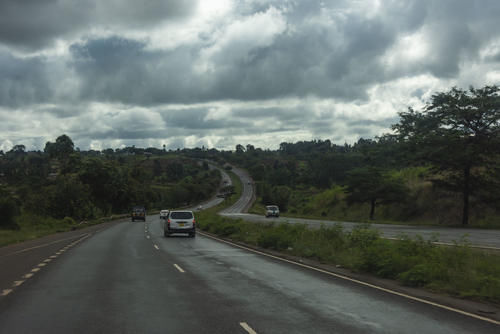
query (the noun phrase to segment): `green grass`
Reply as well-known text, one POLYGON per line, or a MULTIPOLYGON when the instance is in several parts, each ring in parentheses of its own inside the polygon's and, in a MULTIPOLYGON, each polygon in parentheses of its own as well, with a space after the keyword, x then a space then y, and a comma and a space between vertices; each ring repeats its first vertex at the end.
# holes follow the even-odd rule
POLYGON ((453 247, 440 247, 420 238, 414 239, 390 240, 382 239, 377 231, 365 226, 349 232, 344 231, 341 225, 315 230, 308 229, 306 225, 294 224, 253 223, 219 216, 212 212, 205 212, 198 218, 198 227, 208 232, 252 245, 274 250, 292 255, 316 260, 325 263, 339 265, 357 272, 369 273, 379 277, 397 280, 407 286, 422 287, 435 292, 445 293, 454 296, 500 304, 500 255, 490 254, 470 248, 466 242, 462 242, 453 247))
POLYGON ((124 217, 129 215, 115 215, 87 221, 85 224, 79 224, 69 217, 62 219, 56 219, 48 217, 43 217, 31 214, 23 214, 15 218, 16 222, 20 229, 15 230, 0 229, 0 247, 15 243, 31 240, 55 233, 64 232, 79 229, 124 217))

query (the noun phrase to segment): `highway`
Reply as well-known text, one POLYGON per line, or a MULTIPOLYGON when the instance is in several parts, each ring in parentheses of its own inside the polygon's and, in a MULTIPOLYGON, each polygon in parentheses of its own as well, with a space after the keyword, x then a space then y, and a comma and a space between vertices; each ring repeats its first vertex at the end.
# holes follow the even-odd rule
POLYGON ((498 333, 499 326, 494 324, 424 304, 253 253, 199 235, 193 239, 182 236, 163 238, 160 218, 150 216, 147 222, 124 222, 113 225, 80 242, 54 258, 10 294, 0 298, 0 333, 498 333))
MULTIPOLYGON (((386 238, 400 238, 403 234, 413 238, 418 235, 422 237, 426 240, 436 240, 440 243, 451 245, 459 241, 464 237, 472 246, 489 249, 500 250, 500 230, 477 229, 471 228, 452 228, 428 226, 399 225, 387 224, 370 224, 373 228, 379 230, 382 236, 386 238)), ((240 218, 248 221, 259 222, 267 222, 274 221, 293 224, 305 224, 313 228, 319 228, 322 224, 326 226, 337 224, 341 224, 348 231, 362 224, 353 222, 336 221, 300 218, 283 217, 277 218, 265 218, 264 213, 262 215, 248 214, 246 212, 250 206, 248 203, 255 196, 253 186, 247 183, 253 184, 253 180, 244 170, 233 167, 232 171, 241 178, 244 186, 240 200, 232 207, 222 211, 221 214, 233 218, 240 218)))
MULTIPOLYGON (((498 314, 484 314, 493 320, 436 305, 426 303, 338 276, 274 258, 216 240, 201 233, 195 238, 179 235, 168 238, 163 237, 162 222, 157 215, 150 215, 145 223, 124 220, 65 235, 57 240, 45 240, 0 248, 0 282, 3 288, 0 297, 0 333, 274 333, 499 333, 498 314)), ((238 210, 233 206, 229 212, 238 210)))

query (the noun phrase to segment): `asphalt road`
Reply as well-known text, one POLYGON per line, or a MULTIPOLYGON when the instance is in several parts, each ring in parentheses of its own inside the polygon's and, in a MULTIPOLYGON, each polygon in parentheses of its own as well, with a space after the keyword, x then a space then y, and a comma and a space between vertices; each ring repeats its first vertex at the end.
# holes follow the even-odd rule
MULTIPOLYGON (((220 213, 225 214, 236 214, 244 212, 251 206, 254 196, 253 181, 246 171, 238 168, 233 167, 232 170, 237 176, 241 180, 242 186, 242 193, 240 197, 236 203, 230 207, 225 209, 220 213)), ((227 175, 223 170, 222 172, 227 175)))
POLYGON ((76 244, 50 261, 12 293, 0 298, 0 333, 426 333, 498 333, 499 326, 463 315, 410 300, 239 249, 199 235, 195 238, 188 238, 181 235, 163 238, 160 218, 149 216, 147 222, 125 222, 114 225, 76 244))
MULTIPOLYGON (((400 238, 403 234, 412 237, 420 236, 427 240, 436 240, 441 243, 450 244, 460 241, 465 237, 468 242, 473 246, 496 249, 500 251, 500 230, 496 230, 451 228, 445 228, 426 226, 396 225, 387 224, 372 224, 373 228, 378 229, 385 238, 400 238)), ((314 228, 318 228, 323 224, 327 226, 340 223, 348 231, 361 224, 359 223, 347 222, 285 217, 275 218, 266 218, 262 215, 249 214, 245 213, 249 206, 250 201, 253 197, 253 186, 248 184, 253 182, 249 175, 243 170, 233 167, 233 172, 240 177, 244 186, 242 196, 238 202, 232 207, 221 212, 220 214, 235 218, 241 218, 248 221, 259 222, 267 222, 271 221, 286 222, 293 224, 302 223, 314 228)))
MULTIPOLYGON (((0 282, 12 280, 8 288, 0 291, 0 333, 499 333, 499 325, 446 309, 420 302, 316 271, 222 243, 199 234, 195 239, 179 235, 164 239, 159 216, 149 216, 146 223, 125 221, 109 224, 104 229, 75 232, 57 240, 35 241, 36 245, 16 245, 0 249, 0 282)), ((241 212, 245 206, 239 201, 228 211, 241 212)))

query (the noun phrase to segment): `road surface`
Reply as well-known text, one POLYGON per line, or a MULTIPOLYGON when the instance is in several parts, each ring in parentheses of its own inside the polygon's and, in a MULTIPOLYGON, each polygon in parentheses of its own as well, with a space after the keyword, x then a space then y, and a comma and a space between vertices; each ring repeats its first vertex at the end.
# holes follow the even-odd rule
MULTIPOLYGON (((145 223, 126 220, 84 230, 71 232, 56 240, 46 239, 0 248, 0 288, 0 333, 265 333, 499 333, 500 327, 498 320, 490 321, 366 286, 361 284, 223 243, 201 234, 194 238, 178 235, 168 238, 163 237, 162 222, 157 215, 148 217, 145 223), (11 280, 7 289, 4 283, 11 280)), ((243 206, 237 202, 233 211, 241 211, 243 206)), ((490 318, 499 319, 498 314, 485 314, 490 318)))
MULTIPOLYGON (((384 238, 400 238, 403 234, 413 238, 418 235, 422 237, 426 240, 431 240, 435 239, 439 242, 447 244, 451 244, 465 237, 472 246, 496 249, 500 251, 500 230, 449 228, 426 226, 398 225, 388 224, 371 224, 373 228, 378 229, 384 238)), ((244 185, 243 194, 239 201, 232 207, 221 212, 221 214, 234 218, 240 218, 248 221, 259 222, 265 222, 276 221, 285 223, 286 222, 293 224, 302 223, 314 228, 318 228, 323 224, 327 226, 340 223, 348 231, 361 224, 360 223, 333 221, 302 218, 292 218, 288 217, 272 218, 267 218, 263 215, 247 214, 243 208, 248 209, 250 201, 254 196, 253 191, 253 186, 247 184, 254 182, 244 170, 233 167, 233 172, 241 178, 244 185)))
POLYGON ((182 236, 163 238, 160 218, 150 216, 147 222, 125 222, 116 224, 85 239, 55 257, 40 269, 8 295, 0 298, 0 333, 455 333, 498 333, 500 327, 494 324, 383 292, 236 248, 199 235, 195 239, 182 236))

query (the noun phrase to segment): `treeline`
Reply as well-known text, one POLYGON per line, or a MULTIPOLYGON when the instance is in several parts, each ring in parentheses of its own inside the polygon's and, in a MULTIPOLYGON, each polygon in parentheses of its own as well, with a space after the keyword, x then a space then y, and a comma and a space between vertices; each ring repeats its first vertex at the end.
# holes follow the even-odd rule
POLYGON ((149 208, 173 208, 195 203, 211 196, 220 183, 220 173, 216 170, 210 170, 207 163, 203 163, 171 153, 161 157, 128 152, 124 154, 120 151, 109 154, 75 150, 72 140, 67 135, 62 135, 53 142, 47 142, 43 152, 27 152, 23 145, 16 145, 8 152, 0 154, 0 204, 1 226, 17 228, 14 217, 24 213, 60 219, 67 217, 77 220, 92 219, 116 213, 127 213, 133 205, 143 205, 149 208))
POLYGON ((377 208, 385 209, 385 218, 406 221, 422 218, 435 222, 468 225, 471 215, 475 221, 492 217, 500 227, 500 105, 499 88, 495 86, 486 86, 480 89, 465 90, 454 88, 449 91, 434 94, 425 107, 420 110, 409 109, 399 114, 401 120, 393 126, 393 133, 372 139, 361 139, 353 144, 338 145, 326 140, 303 141, 294 143, 282 142, 277 150, 263 150, 252 145, 237 145, 234 151, 223 151, 195 149, 185 151, 189 156, 229 162, 246 168, 257 182, 258 196, 263 204, 277 204, 285 211, 306 215, 317 208, 322 216, 332 215, 336 218, 352 217, 351 210, 364 208, 366 218, 373 219, 377 216, 377 208), (309 203, 316 199, 319 203, 309 203))

